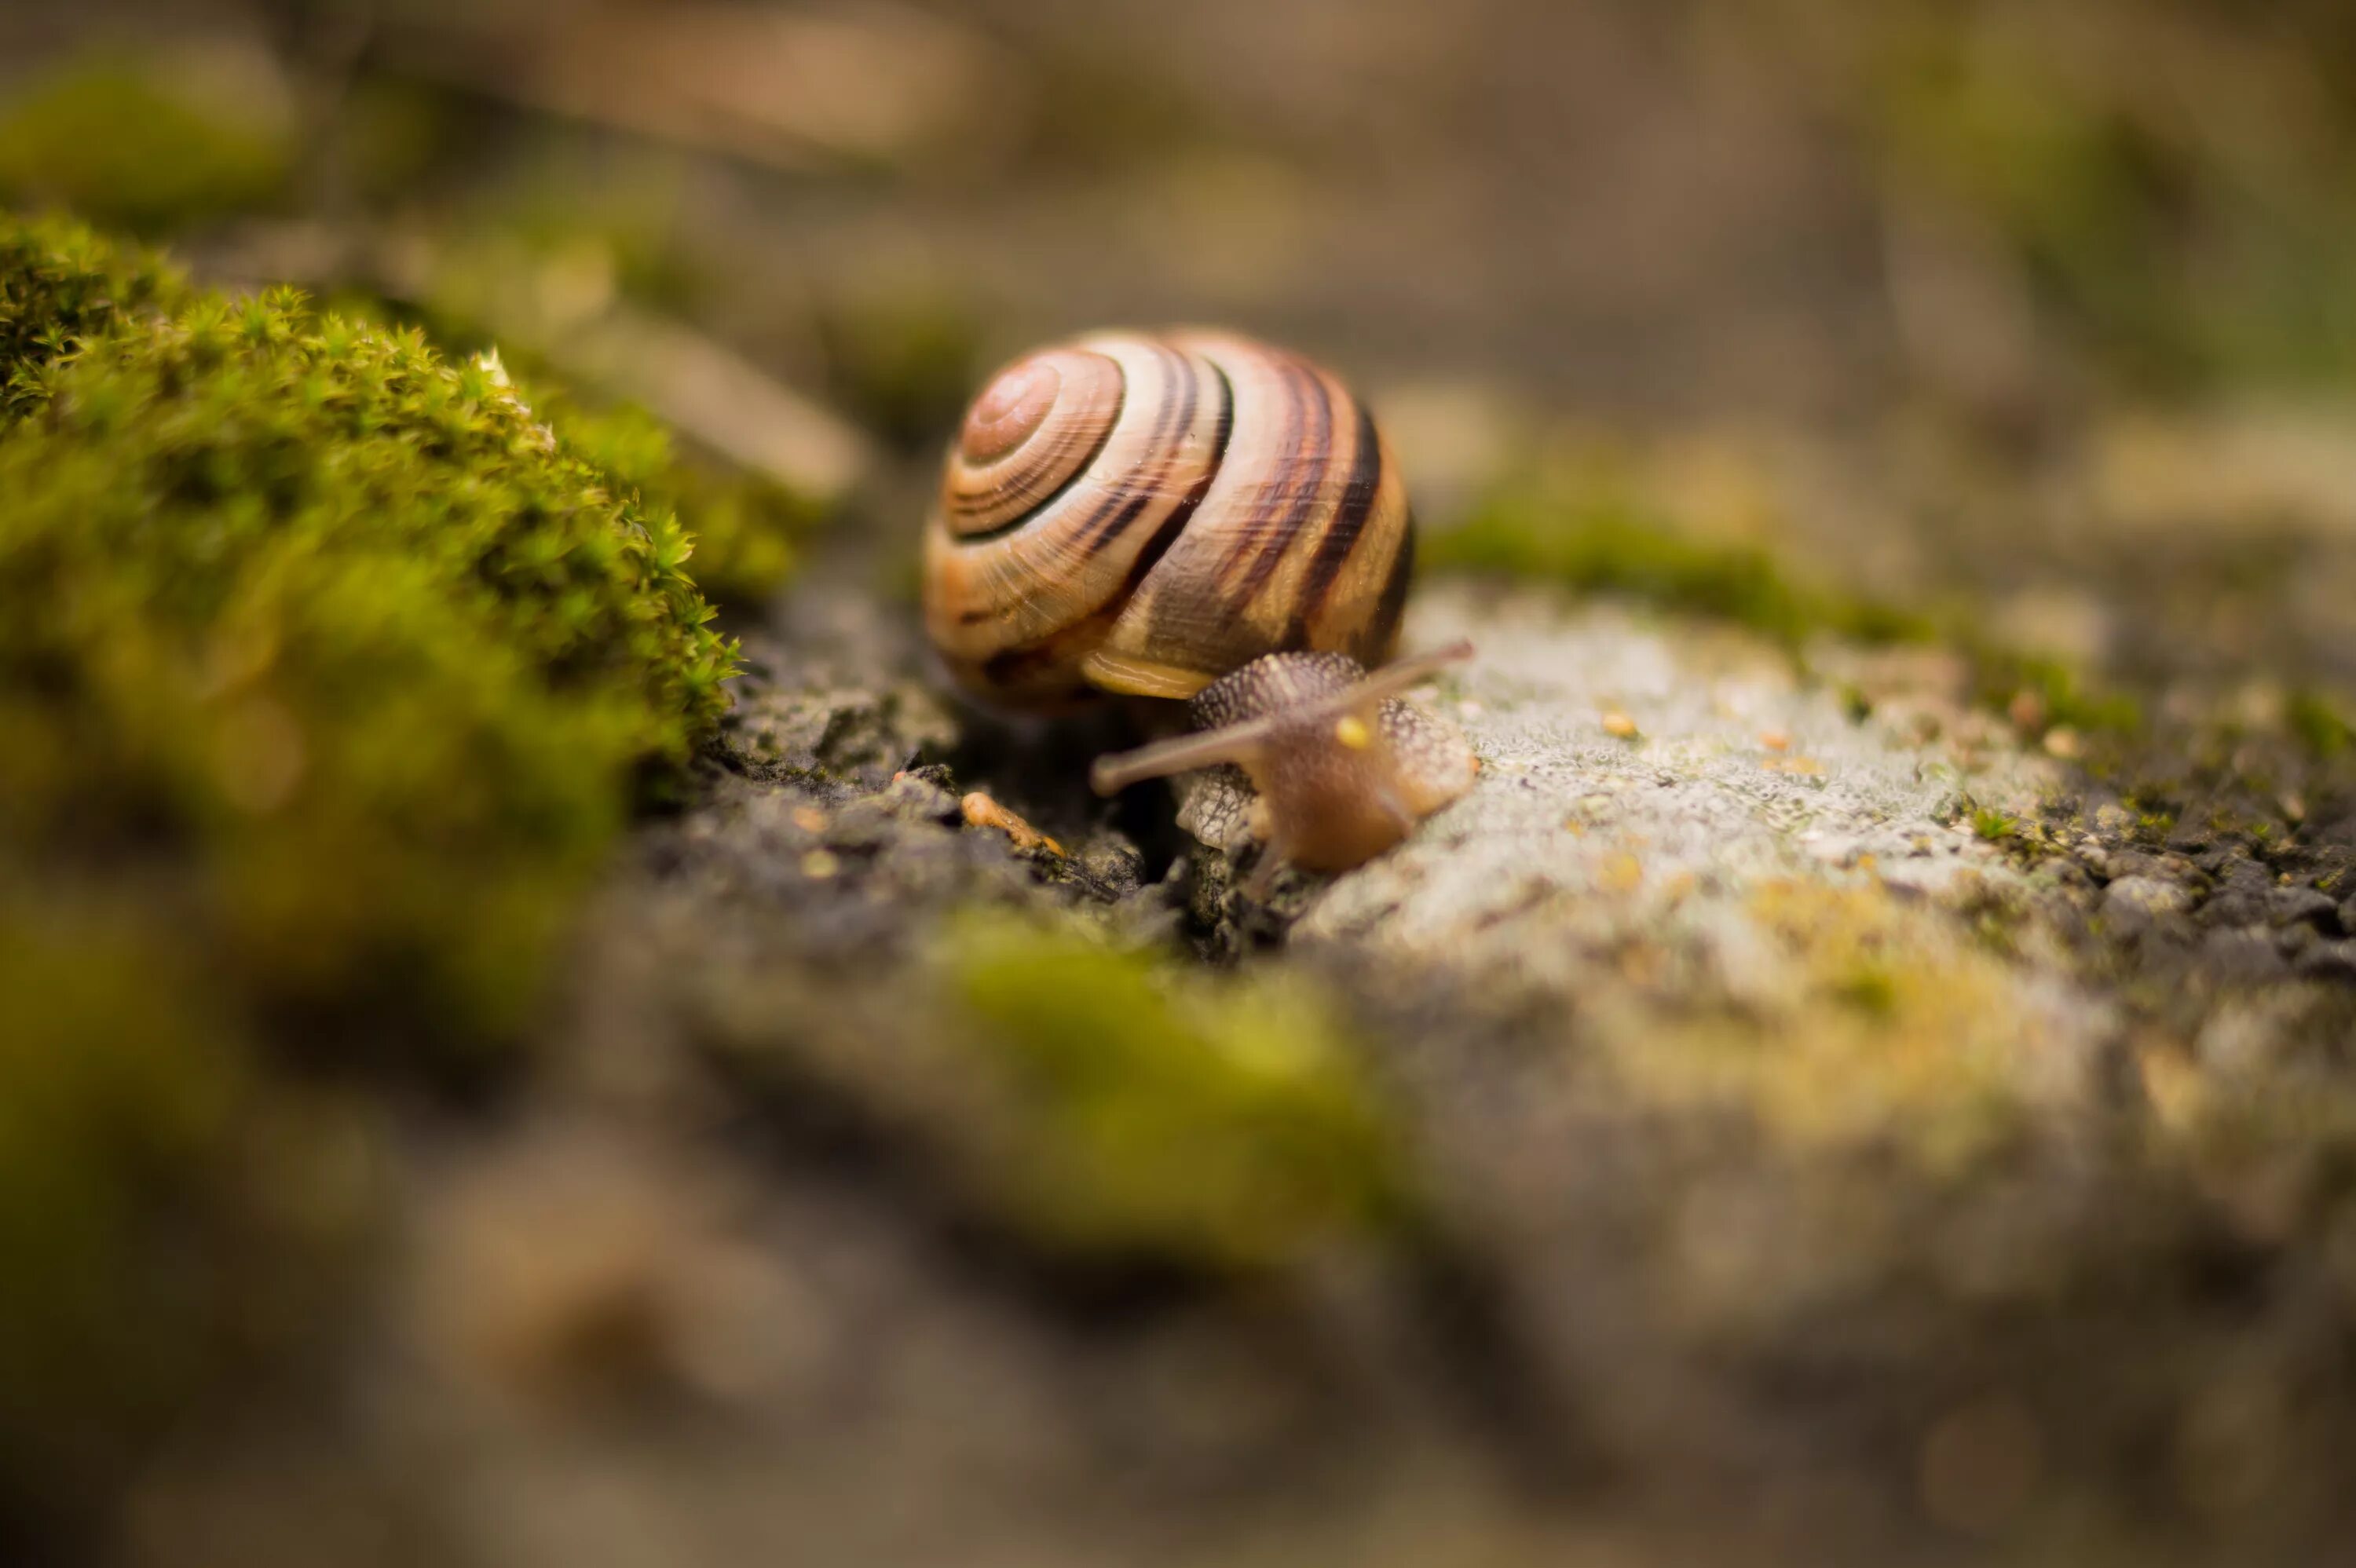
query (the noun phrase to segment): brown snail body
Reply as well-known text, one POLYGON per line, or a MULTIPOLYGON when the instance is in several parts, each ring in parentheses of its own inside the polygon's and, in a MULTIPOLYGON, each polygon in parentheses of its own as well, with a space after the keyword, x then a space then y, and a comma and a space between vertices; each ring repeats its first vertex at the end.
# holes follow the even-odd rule
POLYGON ((1254 827, 1272 851, 1262 861, 1341 870, 1392 846, 1423 816, 1469 789, 1474 763, 1460 733, 1396 699, 1441 660, 1419 659, 1365 674, 1393 653, 1413 561, 1412 528, 1404 485, 1375 421, 1334 375, 1289 352, 1226 334, 1099 334, 1039 351, 1001 370, 977 398, 949 453, 939 502, 925 531, 925 613, 929 640, 959 686, 999 707, 1053 711, 1102 692, 1184 701, 1199 733, 1098 763, 1097 787, 1108 794, 1136 779, 1230 761, 1242 766, 1259 793, 1254 827))
POLYGON ((1327 872, 1348 869, 1396 846, 1426 816, 1468 792, 1477 773, 1477 759, 1459 729, 1401 699, 1398 694, 1447 663, 1471 656, 1471 644, 1461 642, 1430 654, 1398 660, 1371 674, 1344 654, 1291 653, 1265 656, 1204 689, 1186 707, 1197 732, 1097 761, 1090 778, 1098 793, 1109 795, 1144 779, 1226 764, 1240 767, 1255 792, 1248 831, 1267 847, 1254 882, 1261 888, 1279 864, 1327 872))

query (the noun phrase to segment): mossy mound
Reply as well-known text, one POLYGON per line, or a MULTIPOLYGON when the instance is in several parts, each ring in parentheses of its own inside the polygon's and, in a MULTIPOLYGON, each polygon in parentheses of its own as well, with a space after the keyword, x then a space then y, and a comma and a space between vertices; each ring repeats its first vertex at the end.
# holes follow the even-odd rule
MULTIPOLYGON (((0 437, 0 796, 10 802, 0 852, 38 878, 110 877, 134 862, 156 901, 248 1000, 410 1019, 458 1038, 511 1029, 582 877, 620 821, 634 768, 679 758, 720 709, 731 658, 683 565, 691 547, 673 517, 644 510, 535 420, 494 364, 446 365, 421 339, 313 317, 292 294, 240 304, 203 297, 167 315, 115 309, 112 320, 15 324, 36 351, 12 370, 20 419, 0 437)), ((141 273, 114 276, 52 250, 83 272, 28 292, 32 302, 143 297, 141 273)))
MULTIPOLYGON (((789 1136, 862 1151, 918 1204, 983 1247, 1083 1297, 1106 1283, 1185 1279, 1203 1284, 1273 1279, 1323 1255, 1415 1253, 1429 1237, 1426 1195, 1414 1167, 1412 1136, 1341 997, 1302 971, 1214 975, 1151 950, 1115 944, 1042 894, 1031 910, 980 904, 911 935, 895 955, 862 943, 858 971, 795 962, 794 948, 830 944, 847 916, 818 896, 782 923, 761 911, 708 908, 729 891, 669 906, 648 937, 720 1072, 789 1136), (732 937, 758 933, 757 965, 732 937)), ((968 841, 905 823, 889 874, 935 878, 968 841)), ((715 860, 734 861, 743 851, 731 827, 715 860)), ((921 905, 922 890, 902 882, 894 903, 921 905)))
POLYGON ((284 1296, 265 1268, 222 1269, 219 1236, 277 1233, 265 1193, 304 1178, 280 1168, 216 1180, 221 1157, 266 1158, 217 1134, 290 1093, 287 1062, 435 1072, 487 1059, 520 1035, 565 923, 637 794, 678 763, 721 712, 734 654, 683 568, 690 542, 672 516, 645 507, 533 415, 493 362, 450 365, 419 337, 316 316, 291 293, 241 304, 192 293, 153 262, 67 227, 0 222, 0 928, 104 933, 12 973, 0 1037, 0 1259, 15 1286, 0 1326, 0 1368, 49 1366, 118 1319, 154 1337, 123 1369, 123 1398, 79 1412, 99 1440, 44 1442, 59 1413, 38 1379, 0 1378, 0 1454, 43 1454, 70 1471, 158 1407, 139 1366, 215 1367, 194 1351, 224 1324, 264 1322, 284 1296), (223 1282, 179 1312, 157 1310, 148 1279, 166 1255, 181 1276, 223 1282))
POLYGON ((1018 1229, 1061 1251, 1155 1255, 1221 1269, 1265 1268, 1333 1236, 1377 1232, 1408 1221, 1410 1205, 1400 1143, 1327 1004, 1297 976, 1269 976, 1222 987, 1169 976, 1144 957, 998 920, 970 921, 957 930, 949 965, 955 1016, 972 1022, 972 1042, 988 1072, 1021 1107, 1022 1133, 976 1171, 1018 1229))

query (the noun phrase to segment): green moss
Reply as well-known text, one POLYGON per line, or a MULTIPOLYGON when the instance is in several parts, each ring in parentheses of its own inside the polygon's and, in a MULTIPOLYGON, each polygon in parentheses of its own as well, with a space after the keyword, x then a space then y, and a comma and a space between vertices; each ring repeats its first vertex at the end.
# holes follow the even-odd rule
POLYGON ((1068 936, 1008 925, 1001 918, 957 931, 948 961, 955 997, 987 1067, 1025 1109, 1018 1135, 990 1178, 1018 1221, 1058 1246, 1119 1254, 1169 1255, 1225 1267, 1262 1267, 1323 1237, 1378 1231, 1402 1220, 1406 1201, 1398 1144, 1329 1005, 1294 976, 1233 979, 1180 971, 1068 936))
MULTIPOLYGON (((2064 725, 2093 735, 2132 733, 2143 724, 2140 708, 2129 696, 2104 691, 2059 661, 2025 655, 1991 641, 1968 612, 1900 606, 1794 577, 1761 545, 1698 538, 1680 517, 1602 469, 1584 468, 1564 475, 1513 478, 1495 488, 1463 523, 1419 540, 1421 564, 1430 570, 1471 571, 1548 582, 1578 592, 1624 595, 1679 612, 1723 619, 1760 633, 1798 655, 1814 637, 1828 635, 1869 645, 1937 644, 1958 650, 1971 661, 1975 701, 1999 711, 2027 711, 2035 731, 2064 725)), ((1862 717, 1871 705, 1852 688, 1843 697, 1853 716, 1862 717)))
POLYGON ((2286 703, 2286 716, 2292 731, 2313 758, 2327 762, 2334 761, 2356 749, 2356 726, 2331 699, 2310 688, 2292 692, 2286 703))
POLYGON ((673 511, 692 528, 695 543, 691 571, 699 588, 715 600, 755 603, 771 594, 791 575, 799 559, 799 546, 820 524, 818 506, 769 480, 694 460, 679 453, 667 428, 636 407, 584 410, 560 394, 543 394, 537 376, 526 400, 562 431, 569 444, 586 461, 612 475, 616 490, 634 494, 644 507, 673 511))
POLYGON ((817 528, 820 514, 811 503, 771 483, 682 463, 674 466, 664 487, 648 493, 666 496, 694 527, 699 543, 694 572, 700 585, 715 599, 750 604, 766 598, 791 576, 800 559, 799 542, 817 528))
POLYGON ((1879 963, 1864 963, 1829 987, 1832 996, 1873 1017, 1886 1019, 1894 1015, 1898 1003, 1897 979, 1879 963))
POLYGON ((673 769, 721 710, 732 657, 682 567, 688 541, 669 514, 644 507, 538 421, 493 364, 450 365, 418 338, 316 315, 288 293, 244 303, 189 295, 145 260, 70 229, 0 221, 0 346, 10 402, 0 426, 0 1476, 67 1495, 101 1483, 245 1362, 303 1338, 340 1269, 352 1182, 320 1162, 337 1118, 316 1068, 470 1066, 521 1031, 559 940, 638 790, 673 769))
POLYGON ((108 55, 81 59, 41 80, 0 110, 0 197, 66 207, 89 217, 154 234, 181 222, 266 203, 284 187, 293 165, 292 142, 283 126, 241 111, 222 94, 196 92, 170 61, 155 59, 108 55))
POLYGON ((2036 716, 2032 727, 2042 730, 2066 726, 2085 733, 2124 735, 2138 732, 2145 723, 2141 704, 2130 694, 2100 689, 2081 673, 2054 659, 2021 654, 1995 645, 1960 618, 1952 624, 1948 636, 1974 660, 1974 697, 1981 705, 2001 710, 2014 709, 2025 696, 2029 700, 2028 711, 2036 716))
MULTIPOLYGON (((487 367, 449 366, 417 338, 314 317, 290 295, 241 304, 200 298, 169 318, 120 316, 80 355, 16 366, 20 417, 0 446, 0 855, 37 878, 105 878, 134 866, 173 925, 250 1004, 412 1022, 438 1040, 466 1040, 513 1030, 579 886, 618 824, 638 769, 676 762, 720 710, 730 658, 682 566, 689 543, 672 517, 616 496, 606 475, 562 445, 487 367)), ((21 256, 42 237, 16 231, 0 251, 21 256)))
POLYGON ((2013 836, 2019 826, 2011 816, 1995 808, 1982 807, 1975 810, 1971 818, 1974 834, 1985 841, 1999 841, 2013 836))
POLYGON ((1474 571, 1550 581, 1581 592, 1619 593, 1740 624, 1795 647, 1811 635, 1824 631, 1870 641, 1922 640, 1933 634, 1927 620, 1790 578, 1763 549, 1750 544, 1723 544, 1690 538, 1672 519, 1600 476, 1585 474, 1564 486, 1514 484, 1497 489, 1463 524, 1421 540, 1422 560, 1434 569, 1474 571))
POLYGON ((16 223, 0 217, 0 428, 41 398, 38 373, 122 321, 159 311, 184 300, 187 285, 155 256, 112 246, 80 227, 59 219, 16 223))
POLYGON ((348 316, 395 330, 420 326, 442 345, 473 346, 503 360, 521 399, 584 462, 608 475, 613 489, 648 512, 673 512, 694 537, 691 573, 700 590, 715 600, 742 603, 763 602, 791 576, 803 542, 819 528, 827 515, 820 502, 768 477, 680 451, 669 428, 637 404, 599 401, 554 366, 531 342, 491 331, 479 313, 480 299, 459 288, 414 311, 364 293, 337 299, 337 308, 348 316))

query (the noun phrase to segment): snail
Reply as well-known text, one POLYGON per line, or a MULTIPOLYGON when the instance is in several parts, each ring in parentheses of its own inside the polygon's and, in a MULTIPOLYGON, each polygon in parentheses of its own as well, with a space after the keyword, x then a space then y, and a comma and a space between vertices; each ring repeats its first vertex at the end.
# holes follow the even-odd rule
POLYGON ((1398 699, 1405 688, 1470 647, 1391 663, 1412 567, 1412 524, 1403 483, 1375 421, 1334 375, 1289 352, 1231 335, 1099 333, 1032 353, 996 374, 973 402, 948 457, 939 501, 925 529, 924 594, 927 635, 953 680, 997 708, 1055 713, 1107 692, 1177 706, 1201 731, 1099 762, 1092 781, 1106 795, 1145 778, 1232 763, 1258 791, 1248 826, 1267 846, 1258 880, 1280 863, 1344 870, 1398 843, 1420 819, 1469 790, 1477 763, 1460 731, 1398 699))

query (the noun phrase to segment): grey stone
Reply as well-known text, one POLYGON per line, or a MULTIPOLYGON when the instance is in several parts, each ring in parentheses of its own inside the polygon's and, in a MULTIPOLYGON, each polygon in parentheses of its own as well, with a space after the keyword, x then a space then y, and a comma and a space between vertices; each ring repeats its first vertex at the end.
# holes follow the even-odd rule
POLYGON ((2342 984, 2356 984, 2356 940, 2342 940, 2335 942, 2313 944, 2296 957, 2293 972, 2300 977, 2342 984))
POLYGON ((2216 928, 2240 928, 2259 926, 2267 923, 2268 905, 2263 896, 2234 891, 2217 894, 2201 906, 2200 915, 2202 924, 2216 928))
POLYGON ((2268 915, 2273 923, 2278 926, 2296 924, 2321 925, 2336 922, 2338 905, 2329 895, 2308 887, 2281 887, 2275 890, 2268 901, 2268 915))
POLYGON ((2138 875, 2116 879, 2104 891, 2105 913, 2129 913, 2147 917, 2179 914, 2192 908, 2193 894, 2184 884, 2153 876, 2138 875))
POLYGON ((2276 927, 2274 938, 2277 946, 2286 956, 2297 957, 2325 941, 2313 926, 2300 923, 2276 927))
POLYGON ((2212 929, 2201 944, 2201 957, 2212 975, 2228 983, 2254 984, 2277 978, 2286 971, 2286 960, 2265 933, 2254 929, 2212 929))

